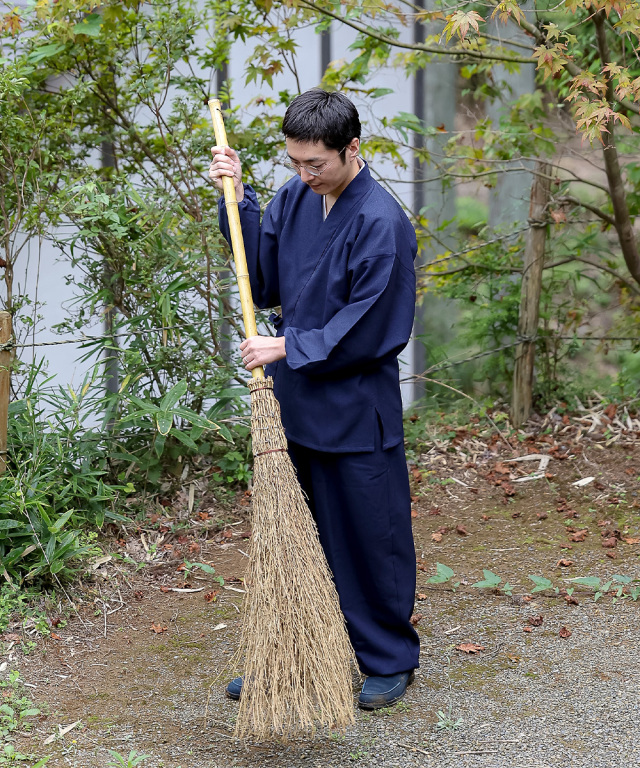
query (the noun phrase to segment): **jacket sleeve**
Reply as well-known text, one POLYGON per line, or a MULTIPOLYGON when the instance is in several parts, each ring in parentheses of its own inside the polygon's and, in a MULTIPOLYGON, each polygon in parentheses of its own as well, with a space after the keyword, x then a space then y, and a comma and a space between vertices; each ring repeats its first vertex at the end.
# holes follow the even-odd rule
POLYGON ((285 331, 286 360, 288 367, 306 374, 319 376, 351 372, 359 368, 367 370, 389 356, 397 356, 406 345, 411 335, 415 308, 415 276, 411 243, 406 240, 402 247, 402 253, 377 251, 381 244, 389 244, 394 238, 387 233, 385 238, 368 238, 369 242, 362 247, 350 271, 351 284, 347 303, 334 314, 322 328, 307 330, 289 326, 285 331))
MULTIPOLYGON (((244 184, 245 196, 238 206, 254 304, 260 309, 281 305, 279 286, 278 257, 279 226, 274 214, 272 202, 267 206, 261 224, 260 219, 260 209, 256 194, 250 185, 244 184)), ((229 244, 231 244, 229 222, 224 197, 219 200, 218 209, 220 230, 229 244)))

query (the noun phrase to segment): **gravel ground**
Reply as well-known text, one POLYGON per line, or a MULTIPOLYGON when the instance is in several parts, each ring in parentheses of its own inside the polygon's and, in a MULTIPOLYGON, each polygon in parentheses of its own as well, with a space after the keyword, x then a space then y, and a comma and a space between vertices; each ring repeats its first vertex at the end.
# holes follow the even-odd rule
POLYGON ((637 491, 640 463, 634 449, 595 451, 590 449, 550 465, 552 478, 518 486, 516 495, 505 498, 504 486, 495 486, 495 475, 504 471, 498 454, 486 459, 495 469, 483 486, 480 459, 452 468, 450 456, 444 454, 445 465, 416 488, 415 535, 418 561, 417 624, 422 643, 421 668, 404 701, 389 710, 369 714, 357 711, 355 725, 344 734, 321 733, 285 744, 242 744, 231 736, 237 705, 224 697, 223 684, 234 672, 229 665, 237 642, 242 596, 233 585, 245 565, 240 538, 213 545, 207 554, 229 586, 211 603, 202 598, 214 585, 208 577, 193 582, 205 591, 187 594, 163 591, 182 576, 162 569, 121 572, 109 565, 85 595, 80 614, 26 657, 0 637, 0 677, 18 668, 34 702, 48 704, 51 713, 37 724, 31 737, 16 741, 25 752, 53 755, 48 768, 108 768, 110 748, 124 754, 133 749, 149 755, 142 768, 337 768, 343 766, 398 768, 637 768, 640 764, 640 678, 639 637, 640 601, 618 600, 609 594, 594 602, 592 590, 576 590, 577 606, 549 592, 530 597, 528 574, 546 576, 562 588, 567 577, 622 574, 639 578, 640 520, 637 491), (489 568, 513 585, 513 597, 471 587, 489 568), (453 568, 460 587, 428 584, 437 560, 453 568), (604 549, 601 533, 609 526, 619 530, 616 548, 604 549), (58 727, 81 723, 51 744, 43 743, 58 727), (570 485, 589 472, 599 479, 583 489, 570 485), (582 541, 568 538, 576 528, 589 531, 582 541), (467 654, 457 648, 468 642, 483 648, 467 654), (558 558, 570 558, 573 565, 560 567, 558 558))

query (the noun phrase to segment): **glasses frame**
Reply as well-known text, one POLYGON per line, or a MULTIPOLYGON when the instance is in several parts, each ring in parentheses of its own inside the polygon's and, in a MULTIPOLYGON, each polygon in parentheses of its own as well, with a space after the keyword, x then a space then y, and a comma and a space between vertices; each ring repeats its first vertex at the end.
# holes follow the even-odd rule
POLYGON ((305 171, 310 175, 316 177, 321 176, 340 156, 347 148, 349 145, 345 145, 339 152, 337 156, 331 160, 325 163, 323 168, 320 171, 315 168, 299 164, 289 159, 283 161, 283 165, 287 168, 300 175, 303 169, 305 171))

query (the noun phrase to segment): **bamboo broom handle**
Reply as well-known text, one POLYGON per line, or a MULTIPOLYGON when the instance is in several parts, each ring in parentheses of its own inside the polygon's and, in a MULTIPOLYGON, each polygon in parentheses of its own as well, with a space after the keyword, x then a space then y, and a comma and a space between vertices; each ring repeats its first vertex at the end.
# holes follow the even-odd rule
MULTIPOLYGON (((236 277, 239 291, 246 337, 258 336, 243 238, 233 178, 228 176, 223 176, 222 180, 224 196, 227 210, 236 272, 236 277)), ((217 145, 227 147, 228 143, 225 129, 220 101, 216 98, 208 101, 217 145)), ((263 366, 255 367, 251 372, 254 379, 263 379, 265 376, 263 366)))

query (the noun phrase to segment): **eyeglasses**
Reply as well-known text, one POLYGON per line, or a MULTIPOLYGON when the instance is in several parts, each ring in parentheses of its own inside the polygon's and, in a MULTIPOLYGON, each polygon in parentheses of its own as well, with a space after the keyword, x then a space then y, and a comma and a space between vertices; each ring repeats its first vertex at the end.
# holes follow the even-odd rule
POLYGON ((327 163, 323 163, 321 166, 308 166, 302 165, 292 160, 287 160, 283 161, 283 165, 287 168, 299 174, 304 170, 309 174, 316 177, 319 176, 327 170, 340 156, 346 149, 348 145, 341 150, 335 158, 327 163))

